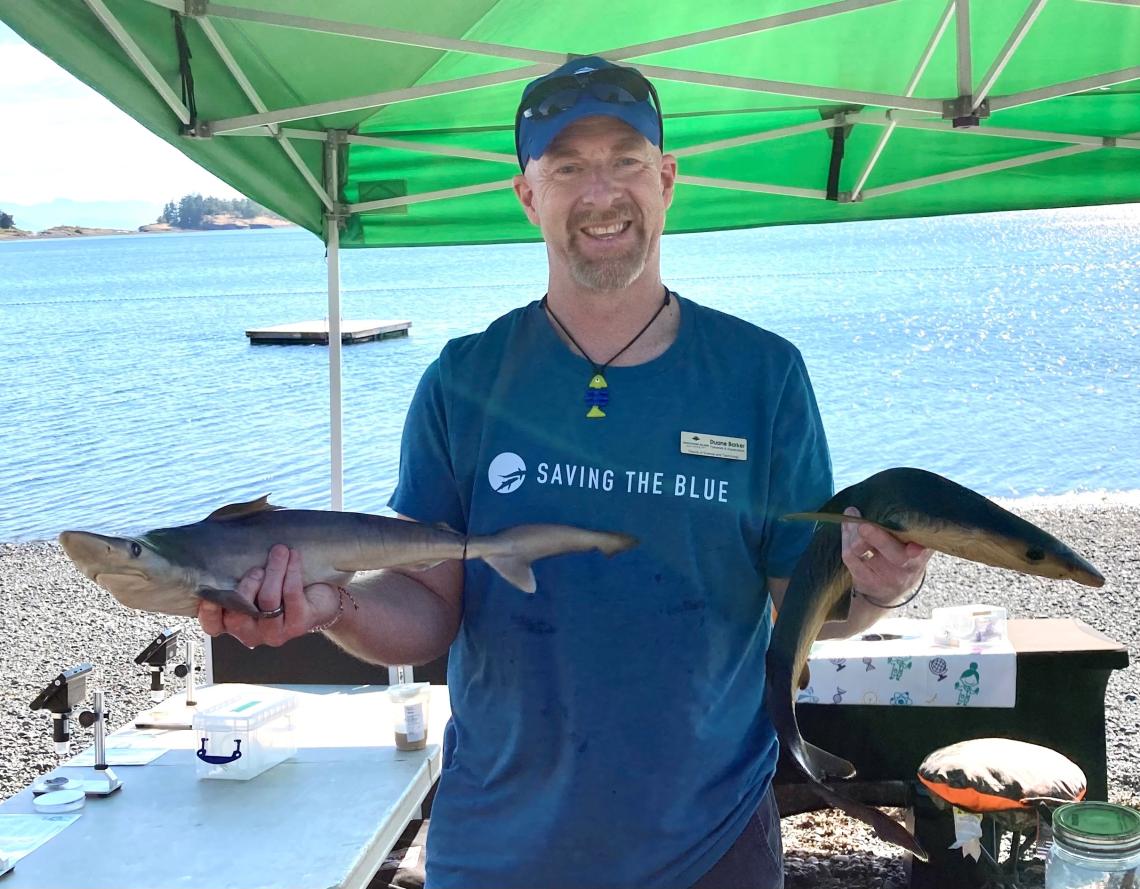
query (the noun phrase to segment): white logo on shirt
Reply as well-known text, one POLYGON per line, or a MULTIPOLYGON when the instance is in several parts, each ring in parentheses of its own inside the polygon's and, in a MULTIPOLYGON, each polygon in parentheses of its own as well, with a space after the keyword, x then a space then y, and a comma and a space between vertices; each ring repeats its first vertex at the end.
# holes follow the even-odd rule
POLYGON ((488 480, 492 489, 498 493, 510 493, 518 489, 526 478, 526 466, 521 457, 514 453, 504 452, 495 457, 491 462, 488 469, 488 480))

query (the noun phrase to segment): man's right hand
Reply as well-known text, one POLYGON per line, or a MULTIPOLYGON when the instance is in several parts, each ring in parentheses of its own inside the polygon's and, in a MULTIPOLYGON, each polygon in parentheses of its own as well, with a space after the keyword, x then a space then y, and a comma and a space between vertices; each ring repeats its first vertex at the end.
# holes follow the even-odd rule
POLYGON ((272 618, 256 618, 203 600, 199 605, 198 618, 204 632, 213 637, 228 633, 250 648, 262 645, 279 646, 334 618, 340 606, 340 593, 336 588, 322 582, 304 587, 301 554, 282 545, 275 545, 270 551, 265 567, 252 569, 243 576, 237 587, 237 593, 262 612, 273 612, 283 605, 283 614, 272 618))

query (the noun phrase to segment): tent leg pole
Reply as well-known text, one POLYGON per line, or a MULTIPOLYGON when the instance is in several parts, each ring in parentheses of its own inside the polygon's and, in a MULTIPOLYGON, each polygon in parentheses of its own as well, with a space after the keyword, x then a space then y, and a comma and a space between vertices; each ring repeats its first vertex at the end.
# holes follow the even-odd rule
POLYGON ((326 135, 324 162, 324 170, 327 192, 334 202, 334 209, 326 215, 326 228, 328 295, 327 320, 329 360, 330 424, 330 505, 333 511, 343 510, 342 386, 341 359, 342 355, 339 246, 339 228, 342 217, 342 208, 335 202, 339 194, 338 149, 344 142, 344 131, 329 131, 326 135))
POLYGON ((327 246, 328 290, 329 380, 330 404, 330 432, 331 510, 343 510, 343 475, 341 353, 342 349, 341 326, 339 246, 339 233, 336 217, 330 217, 327 246))

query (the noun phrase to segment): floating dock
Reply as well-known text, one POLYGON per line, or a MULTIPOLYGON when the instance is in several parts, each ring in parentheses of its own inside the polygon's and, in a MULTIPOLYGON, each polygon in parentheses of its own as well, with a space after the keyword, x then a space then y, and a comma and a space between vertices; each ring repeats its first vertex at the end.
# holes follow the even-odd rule
MULTIPOLYGON (((329 344, 328 320, 312 320, 245 330, 246 335, 252 344, 329 344)), ((341 340, 345 345, 407 335, 412 322, 404 320, 341 320, 341 340)))

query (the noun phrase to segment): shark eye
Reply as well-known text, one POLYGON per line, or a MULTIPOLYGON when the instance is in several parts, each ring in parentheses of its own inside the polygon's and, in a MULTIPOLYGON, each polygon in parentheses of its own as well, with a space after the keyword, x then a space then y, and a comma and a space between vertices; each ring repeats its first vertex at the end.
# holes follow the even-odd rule
POLYGON ((141 554, 141 547, 139 543, 132 541, 130 545, 130 553, 132 558, 138 558, 141 554))
POLYGON ((1042 561, 1045 557, 1043 550, 1036 548, 1031 548, 1026 553, 1026 557, 1029 561, 1034 562, 1042 561))

